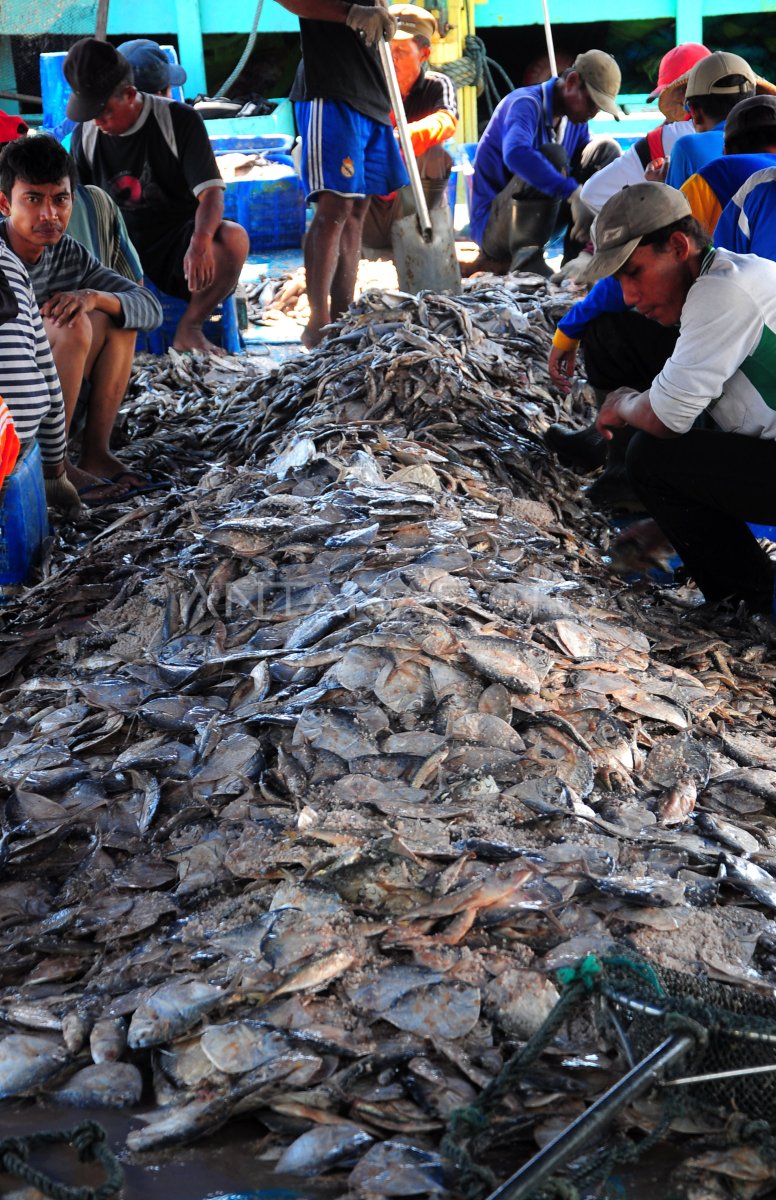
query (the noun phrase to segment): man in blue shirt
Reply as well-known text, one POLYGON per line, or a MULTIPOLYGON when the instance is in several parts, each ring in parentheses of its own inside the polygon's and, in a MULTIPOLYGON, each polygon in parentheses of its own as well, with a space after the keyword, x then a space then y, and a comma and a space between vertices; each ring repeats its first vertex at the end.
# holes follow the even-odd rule
POLYGON ((695 135, 680 139, 672 149, 668 171, 665 182, 677 189, 709 162, 723 155, 725 121, 731 111, 739 101, 754 94, 757 81, 754 73, 748 63, 738 55, 727 52, 716 52, 695 64, 687 80, 685 107, 690 114, 696 131, 695 135))
POLYGON ((752 97, 736 105, 727 122, 725 132, 726 152, 730 146, 740 147, 742 156, 753 163, 759 159, 757 167, 739 188, 723 210, 714 232, 714 244, 737 253, 751 253, 776 261, 776 95, 752 97))
POLYGON ((621 153, 613 139, 591 140, 587 123, 602 109, 619 119, 622 114, 615 101, 622 77, 614 58, 598 49, 579 54, 570 69, 542 84, 517 89, 500 101, 479 143, 474 165, 471 220, 472 234, 486 258, 510 265, 512 269, 536 269, 548 275, 541 251, 561 217, 561 205, 570 204, 572 239, 586 242, 592 215, 580 197, 582 182, 621 153))

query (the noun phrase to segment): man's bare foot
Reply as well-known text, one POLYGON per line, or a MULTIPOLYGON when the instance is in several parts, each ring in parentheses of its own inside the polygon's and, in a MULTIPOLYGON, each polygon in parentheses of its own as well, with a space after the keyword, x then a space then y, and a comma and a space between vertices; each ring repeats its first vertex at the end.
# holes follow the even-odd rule
POLYGON ((178 325, 172 344, 172 348, 179 352, 188 351, 204 352, 218 356, 226 356, 227 352, 210 341, 204 334, 201 326, 186 324, 181 320, 178 325))
POLYGON ((300 338, 302 344, 306 349, 311 350, 318 346, 324 339, 323 327, 315 327, 308 325, 303 331, 300 338))
POLYGON ((65 460, 65 467, 67 477, 82 498, 87 497, 90 503, 99 503, 113 499, 118 501, 124 498, 132 489, 132 482, 123 478, 119 483, 112 482, 101 476, 88 472, 73 464, 69 460, 65 460))
POLYGON ((463 262, 460 264, 462 277, 467 278, 478 272, 486 272, 501 275, 505 275, 509 272, 510 264, 509 260, 496 260, 489 258, 481 252, 476 259, 467 263, 463 262))
POLYGON ((108 479, 114 482, 120 477, 121 483, 125 486, 137 486, 144 481, 140 473, 134 472, 123 463, 108 449, 102 452, 88 453, 82 452, 79 460, 78 469, 96 479, 108 479))

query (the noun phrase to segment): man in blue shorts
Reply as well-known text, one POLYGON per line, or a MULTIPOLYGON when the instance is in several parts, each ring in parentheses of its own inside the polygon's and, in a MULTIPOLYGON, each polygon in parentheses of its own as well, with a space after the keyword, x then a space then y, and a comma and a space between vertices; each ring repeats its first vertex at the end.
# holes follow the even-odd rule
POLYGON ((387 195, 407 183, 407 175, 392 131, 390 102, 377 47, 378 40, 389 40, 395 31, 395 21, 381 3, 350 4, 347 0, 279 0, 283 7, 299 17, 303 59, 291 92, 302 142, 302 179, 309 199, 316 203, 315 215, 306 236, 304 251, 310 318, 301 340, 309 350, 323 340, 323 327, 346 310, 353 298, 360 253, 363 223, 372 195, 387 195))

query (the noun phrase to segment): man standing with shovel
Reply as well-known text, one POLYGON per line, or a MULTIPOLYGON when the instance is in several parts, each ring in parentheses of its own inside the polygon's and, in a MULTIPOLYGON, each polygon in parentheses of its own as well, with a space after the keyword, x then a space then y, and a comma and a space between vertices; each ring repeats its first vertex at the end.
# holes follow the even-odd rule
POLYGON ((391 106, 376 44, 392 37, 396 24, 383 4, 369 0, 352 4, 345 0, 277 0, 283 7, 299 17, 303 60, 291 93, 302 142, 301 176, 309 199, 316 203, 316 212, 305 239, 304 251, 307 291, 312 313, 301 340, 309 350, 321 342, 325 325, 345 311, 353 298, 361 245, 362 228, 370 196, 390 194, 407 182, 406 172, 391 129, 391 106))

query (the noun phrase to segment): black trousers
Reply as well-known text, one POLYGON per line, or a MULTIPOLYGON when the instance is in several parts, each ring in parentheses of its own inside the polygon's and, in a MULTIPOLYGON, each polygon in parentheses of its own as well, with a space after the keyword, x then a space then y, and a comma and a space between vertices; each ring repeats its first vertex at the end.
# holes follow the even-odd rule
POLYGON ((587 379, 593 388, 609 392, 625 385, 639 391, 646 391, 672 354, 679 332, 678 327, 664 327, 632 310, 623 312, 601 314, 586 326, 582 341, 587 379))
POLYGON ((626 454, 626 471, 634 490, 676 550, 707 600, 745 599, 754 611, 771 612, 773 603, 774 566, 746 524, 776 525, 776 442, 710 428, 694 428, 677 438, 660 439, 639 431, 632 438, 626 454))

